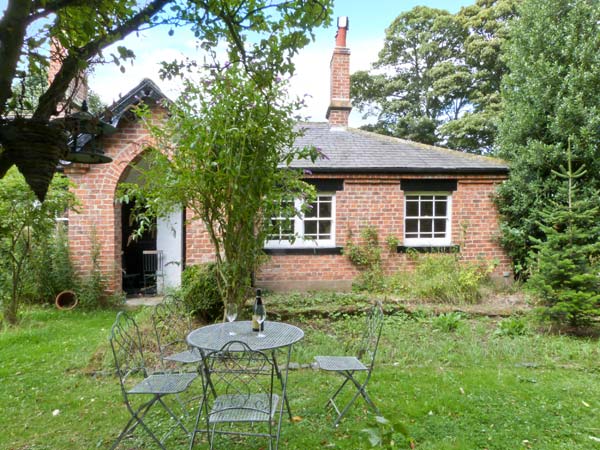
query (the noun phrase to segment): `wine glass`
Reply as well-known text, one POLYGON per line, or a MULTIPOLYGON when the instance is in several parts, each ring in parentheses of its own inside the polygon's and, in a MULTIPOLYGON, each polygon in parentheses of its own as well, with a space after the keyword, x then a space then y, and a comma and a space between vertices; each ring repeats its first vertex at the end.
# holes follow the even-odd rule
MULTIPOLYGON (((237 317, 238 312, 238 308, 237 304, 233 302, 230 302, 226 304, 226 310, 225 312, 228 322, 234 322, 237 317)), ((235 336, 237 334, 233 331, 229 331, 229 335, 231 336, 235 336)))
MULTIPOLYGON (((256 315, 256 319, 259 325, 259 331, 262 327, 262 325, 266 318, 266 310, 264 306, 265 305, 260 304, 258 306, 257 304, 254 313, 256 315)), ((257 336, 256 337, 261 338, 265 337, 265 333, 264 335, 260 330, 257 336)))

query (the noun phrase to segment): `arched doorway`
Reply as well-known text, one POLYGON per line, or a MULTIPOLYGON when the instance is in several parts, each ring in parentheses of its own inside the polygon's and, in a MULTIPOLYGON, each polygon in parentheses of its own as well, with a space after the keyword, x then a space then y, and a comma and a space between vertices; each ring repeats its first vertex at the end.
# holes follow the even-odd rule
MULTIPOLYGON (((132 205, 124 203, 121 206, 121 237, 122 289, 129 296, 164 294, 165 289, 179 287, 181 282, 181 274, 183 266, 184 231, 183 224, 184 223, 182 210, 173 211, 169 216, 159 218, 140 236, 134 239, 133 234, 139 225, 131 216, 132 205)), ((121 182, 134 183, 139 183, 137 172, 128 167, 122 177, 121 182)), ((137 164, 143 165, 143 158, 137 164)))

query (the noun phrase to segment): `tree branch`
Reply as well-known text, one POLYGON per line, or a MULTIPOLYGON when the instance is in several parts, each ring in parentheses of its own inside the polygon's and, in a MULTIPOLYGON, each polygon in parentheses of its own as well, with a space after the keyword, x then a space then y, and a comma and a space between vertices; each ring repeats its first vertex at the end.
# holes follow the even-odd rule
POLYGON ((31 6, 31 2, 27 0, 9 0, 6 11, 0 22, 0 65, 0 116, 5 113, 6 103, 12 96, 12 82, 15 76, 20 55, 25 36, 28 23, 28 16, 31 6))
POLYGON ((172 0, 154 0, 143 9, 119 26, 109 31, 106 35, 91 41, 84 46, 78 49, 72 49, 69 53, 48 89, 40 98, 39 104, 33 116, 34 119, 41 120, 48 120, 53 114, 62 96, 78 73, 84 69, 90 59, 106 47, 120 40, 132 32, 135 31, 172 0))

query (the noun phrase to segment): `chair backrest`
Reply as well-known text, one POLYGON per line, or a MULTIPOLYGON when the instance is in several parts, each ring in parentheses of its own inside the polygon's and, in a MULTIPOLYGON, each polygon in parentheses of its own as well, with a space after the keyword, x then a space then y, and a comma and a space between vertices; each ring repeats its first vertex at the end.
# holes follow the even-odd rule
POLYGON ((115 363, 116 372, 120 380, 121 387, 124 393, 127 391, 128 387, 136 383, 133 379, 146 377, 147 373, 145 365, 140 332, 135 320, 125 312, 121 311, 117 315, 115 322, 111 329, 111 334, 109 339, 115 363))
POLYGON ((187 350, 188 346, 185 340, 186 337, 192 329, 192 324, 191 315, 182 299, 174 295, 166 295, 163 299, 162 303, 157 304, 154 308, 152 314, 152 321, 154 330, 161 359, 164 363, 164 357, 170 354, 182 351, 187 350))
POLYGON ((368 313, 366 320, 366 326, 357 355, 360 360, 372 370, 375 360, 384 320, 383 308, 380 301, 376 301, 368 313))
POLYGON ((162 273, 163 264, 162 257, 162 250, 145 250, 142 252, 143 258, 143 271, 147 274, 151 274, 162 273))
POLYGON ((265 353, 251 349, 247 344, 239 341, 230 341, 219 350, 208 353, 205 357, 210 377, 211 389, 205 389, 207 395, 213 394, 221 398, 226 397, 225 404, 216 405, 216 410, 223 411, 229 409, 235 409, 243 415, 251 416, 256 412, 271 418, 271 412, 276 407, 273 403, 273 384, 275 377, 275 368, 274 363, 265 353), (246 401, 251 397, 252 401, 246 401))

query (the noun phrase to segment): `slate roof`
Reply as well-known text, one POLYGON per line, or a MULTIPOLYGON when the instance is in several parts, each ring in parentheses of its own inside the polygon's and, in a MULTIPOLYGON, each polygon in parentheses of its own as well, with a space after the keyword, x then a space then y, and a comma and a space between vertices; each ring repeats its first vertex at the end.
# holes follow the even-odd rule
POLYGON ((328 123, 314 123, 308 122, 297 125, 304 130, 304 135, 296 140, 297 147, 313 145, 319 148, 327 158, 320 159, 313 163, 309 160, 294 161, 292 167, 309 169, 314 173, 333 173, 337 172, 354 173, 427 173, 472 174, 480 173, 497 174, 504 174, 508 172, 508 165, 503 161, 498 159, 469 154, 463 152, 427 145, 352 128, 330 127, 328 123))

